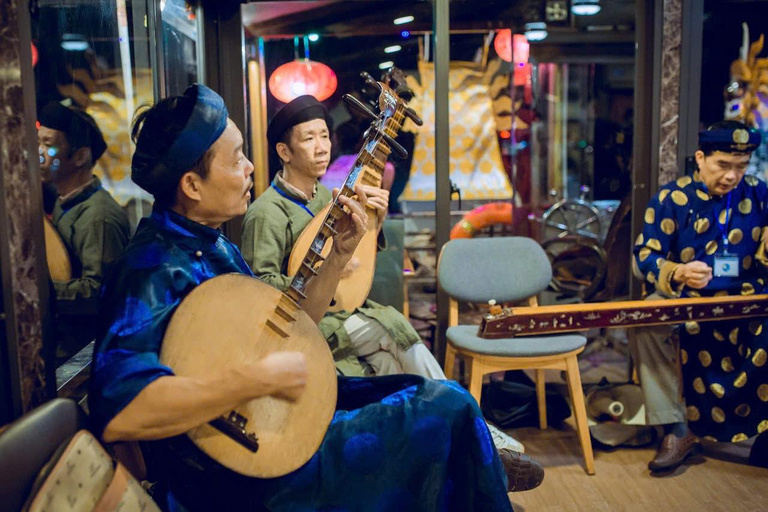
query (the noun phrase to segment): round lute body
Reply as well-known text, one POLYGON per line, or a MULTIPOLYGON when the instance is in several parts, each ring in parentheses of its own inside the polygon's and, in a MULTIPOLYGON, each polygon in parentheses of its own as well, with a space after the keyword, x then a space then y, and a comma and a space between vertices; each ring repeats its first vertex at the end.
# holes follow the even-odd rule
MULTIPOLYGON (((365 208, 368 215, 368 227, 367 231, 357 248, 353 256, 359 263, 351 272, 340 278, 333 301, 327 311, 333 312, 344 311, 353 311, 364 304, 372 287, 376 261, 378 234, 376 214, 372 208, 365 208)), ((302 232, 296 241, 289 258, 288 269, 288 276, 295 276, 318 233, 323 227, 325 219, 332 206, 330 202, 325 208, 318 213, 302 232)), ((334 240, 330 239, 325 244, 322 254, 323 258, 327 258, 334 240)))
POLYGON ((295 302, 278 290, 251 276, 228 274, 210 279, 193 290, 182 302, 173 316, 165 334, 159 359, 179 376, 198 377, 209 375, 212 369, 224 369, 236 363, 259 360, 271 353, 279 351, 299 351, 307 357, 308 378, 305 390, 295 403, 270 397, 262 397, 239 405, 234 409, 237 419, 225 426, 251 433, 258 439, 258 448, 254 451, 220 428, 207 423, 188 432, 189 437, 205 453, 223 465, 243 475, 262 478, 270 478, 285 475, 304 465, 319 448, 334 413, 337 396, 337 379, 333 359, 328 345, 315 323, 295 302))
POLYGON ((69 255, 64 243, 56 229, 48 217, 43 214, 44 226, 45 246, 47 263, 51 279, 58 281, 68 281, 72 279, 72 269, 69 255))

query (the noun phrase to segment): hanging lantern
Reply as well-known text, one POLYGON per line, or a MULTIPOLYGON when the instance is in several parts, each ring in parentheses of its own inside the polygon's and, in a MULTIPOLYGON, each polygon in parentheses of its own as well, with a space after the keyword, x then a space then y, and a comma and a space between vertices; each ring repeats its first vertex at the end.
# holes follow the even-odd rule
POLYGON ((494 42, 494 47, 499 57, 506 62, 512 62, 513 58, 515 63, 519 66, 528 62, 530 45, 524 35, 520 34, 512 34, 511 29, 503 29, 497 32, 494 42))
POLYGON ((270 76, 268 86, 271 93, 282 102, 287 103, 302 95, 313 95, 319 102, 327 99, 336 91, 338 83, 335 72, 327 65, 307 59, 298 59, 279 66, 270 76))
POLYGON ((32 66, 35 67, 39 59, 39 54, 37 48, 34 43, 31 43, 32 66))

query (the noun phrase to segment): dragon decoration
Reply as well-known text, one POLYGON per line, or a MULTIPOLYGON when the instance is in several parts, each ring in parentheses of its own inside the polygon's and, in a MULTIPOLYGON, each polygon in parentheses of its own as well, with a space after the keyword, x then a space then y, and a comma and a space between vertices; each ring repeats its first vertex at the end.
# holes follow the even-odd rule
POLYGON ((724 119, 738 120, 761 131, 763 138, 762 144, 753 155, 748 173, 756 176, 763 181, 768 181, 768 58, 758 58, 764 47, 764 35, 761 34, 758 40, 750 44, 749 29, 747 23, 742 23, 743 33, 743 41, 740 51, 740 57, 731 63, 730 72, 730 80, 724 91, 725 108, 724 119))

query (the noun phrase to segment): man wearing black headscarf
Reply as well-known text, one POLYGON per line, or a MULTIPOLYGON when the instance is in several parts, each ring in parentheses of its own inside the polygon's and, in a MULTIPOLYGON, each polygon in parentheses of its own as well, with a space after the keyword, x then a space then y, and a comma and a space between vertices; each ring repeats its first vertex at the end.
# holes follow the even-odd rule
POLYGON ((106 149, 104 138, 92 117, 84 112, 66 107, 58 103, 50 103, 41 110, 38 134, 41 173, 44 184, 53 185, 58 194, 50 217, 69 253, 72 269, 72 280, 53 282, 56 297, 58 360, 66 360, 95 337, 93 329, 98 308, 98 296, 103 276, 128 243, 130 226, 127 215, 107 191, 102 188, 100 180, 93 175, 93 167, 106 149))
MULTIPOLYGON (((336 414, 315 456, 301 468, 281 478, 257 479, 237 474, 208 457, 183 434, 253 399, 268 396, 278 400, 295 400, 303 393, 308 369, 302 352, 275 352, 255 362, 239 360, 224 368, 212 366, 206 375, 180 376, 159 361, 165 332, 178 306, 197 286, 214 277, 230 273, 253 275, 237 249, 219 230, 222 223, 246 212, 250 197, 252 165, 242 153, 243 137, 228 115, 222 99, 210 89, 195 84, 180 97, 167 98, 138 116, 134 129, 136 149, 132 165, 132 179, 156 198, 152 216, 141 221, 138 230, 103 288, 104 322, 95 350, 89 402, 93 431, 107 442, 126 440, 152 440, 152 469, 160 479, 155 498, 168 500, 165 510, 200 511, 226 510, 288 512, 303 510, 387 511, 400 509, 457 512, 510 512, 505 475, 476 402, 455 383, 434 382, 415 376, 392 376, 377 380, 339 378, 336 414)), ((315 322, 323 317, 342 271, 366 230, 365 193, 357 187, 360 203, 344 196, 340 201, 351 213, 337 220, 333 247, 318 275, 307 284, 301 306, 315 322)), ((510 487, 529 488, 541 481, 530 482, 530 461, 519 457, 507 469, 510 487)))

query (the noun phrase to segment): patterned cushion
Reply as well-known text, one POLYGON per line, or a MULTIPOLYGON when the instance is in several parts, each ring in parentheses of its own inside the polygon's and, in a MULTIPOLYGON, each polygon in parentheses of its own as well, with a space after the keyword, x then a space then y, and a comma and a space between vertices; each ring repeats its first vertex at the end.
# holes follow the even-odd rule
POLYGON ((39 475, 23 512, 117 512, 161 512, 140 485, 122 465, 115 467, 114 462, 97 440, 88 431, 82 430, 75 434, 63 450, 59 450, 39 475))

